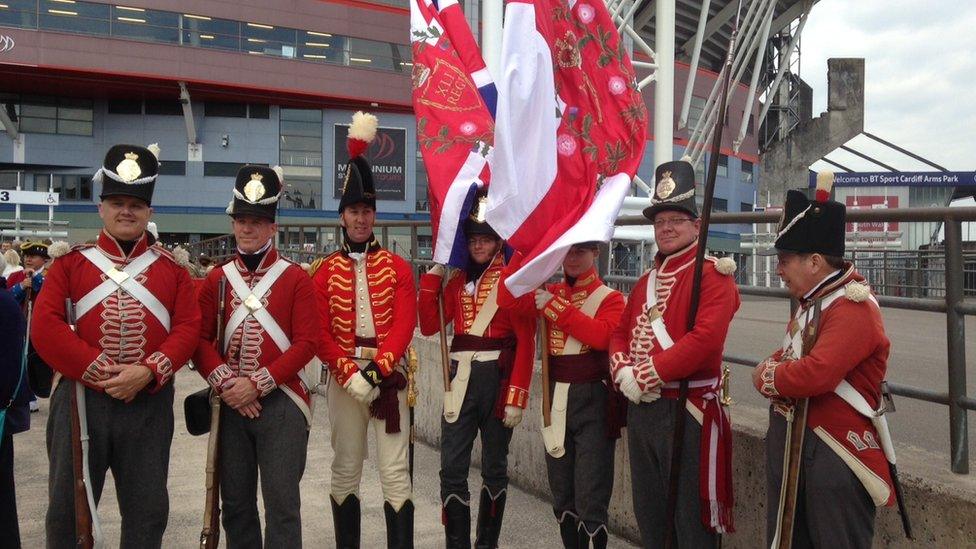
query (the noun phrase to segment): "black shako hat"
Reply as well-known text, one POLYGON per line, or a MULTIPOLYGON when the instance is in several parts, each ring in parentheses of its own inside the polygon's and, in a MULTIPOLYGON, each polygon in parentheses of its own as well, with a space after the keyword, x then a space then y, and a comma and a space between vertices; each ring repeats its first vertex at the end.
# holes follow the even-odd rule
POLYGON ((690 158, 686 156, 682 160, 666 162, 657 167, 655 174, 655 187, 650 206, 643 210, 643 215, 653 221, 654 216, 661 211, 671 210, 685 212, 696 218, 699 217, 695 193, 695 175, 694 168, 690 162, 690 158))
POLYGON ((469 237, 476 235, 486 235, 500 240, 500 237, 490 225, 486 222, 487 204, 487 197, 486 193, 480 192, 476 196, 469 216, 464 222, 463 230, 466 236, 469 237))
POLYGON ((817 178, 815 199, 811 200, 800 190, 787 190, 783 214, 774 245, 777 251, 800 253, 818 253, 829 256, 843 257, 845 252, 846 212, 845 205, 829 199, 834 177, 832 172, 819 172, 817 178))
POLYGON ((350 154, 338 209, 341 214, 346 206, 361 203, 376 209, 376 192, 371 167, 364 154, 369 145, 375 138, 379 121, 374 115, 358 111, 353 116, 347 139, 347 149, 350 154))
POLYGON ((266 218, 275 221, 278 204, 284 184, 282 169, 277 166, 270 168, 266 166, 248 164, 241 167, 238 171, 233 192, 233 196, 226 211, 232 217, 239 215, 250 215, 266 218))
POLYGON ((93 181, 102 184, 101 199, 111 196, 124 195, 139 198, 151 205, 151 201, 159 170, 159 159, 160 150, 157 144, 152 144, 147 147, 132 145, 121 144, 112 146, 106 153, 102 168, 97 171, 93 177, 93 181))

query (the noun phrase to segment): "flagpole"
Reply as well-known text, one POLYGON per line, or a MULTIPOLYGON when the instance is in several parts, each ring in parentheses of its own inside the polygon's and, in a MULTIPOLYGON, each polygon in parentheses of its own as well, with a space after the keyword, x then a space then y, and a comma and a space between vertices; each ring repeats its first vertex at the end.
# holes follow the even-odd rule
POLYGON ((503 0, 481 0, 481 50, 483 58, 490 74, 494 76, 498 74, 499 67, 501 60, 504 8, 503 0))
MULTIPOLYGON (((732 28, 729 46, 725 62, 724 80, 719 105, 717 127, 713 134, 713 139, 706 178, 699 236, 695 260, 690 302, 688 316, 687 332, 691 332, 694 328, 700 300, 704 261, 717 171, 723 135, 724 119, 731 83, 731 67, 739 26, 741 6, 742 2, 739 0, 732 28)), ((680 475, 682 455, 688 392, 688 382, 685 378, 680 383, 673 435, 666 513, 667 518, 665 544, 666 549, 677 546, 675 520, 678 484, 680 475)))

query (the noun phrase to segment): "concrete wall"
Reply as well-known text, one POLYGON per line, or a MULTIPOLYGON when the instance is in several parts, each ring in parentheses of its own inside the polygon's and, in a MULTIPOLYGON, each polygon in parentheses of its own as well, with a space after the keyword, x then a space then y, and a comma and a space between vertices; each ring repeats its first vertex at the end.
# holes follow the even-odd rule
MULTIPOLYGON (((899 515, 894 508, 881 508, 877 513, 874 547, 976 547, 976 477, 951 474, 944 460, 933 460, 931 455, 900 448, 899 467, 918 545, 909 544, 902 533, 899 515)), ((734 472, 737 533, 725 537, 724 546, 734 548, 761 547, 765 538, 766 503, 764 434, 766 429, 766 411, 751 407, 733 406, 732 411, 735 434, 734 445, 734 472)), ((509 457, 509 469, 513 484, 549 499, 544 453, 539 430, 541 422, 539 385, 535 382, 526 416, 513 435, 509 457)), ((419 392, 416 414, 416 430, 418 438, 435 446, 439 444, 443 386, 438 339, 416 336, 413 343, 421 360, 417 380, 419 392)), ((626 435, 618 443, 615 464, 615 482, 610 511, 610 529, 634 541, 638 539, 630 489, 630 469, 626 459, 627 445, 626 435)), ((480 443, 476 442, 472 461, 480 463, 480 443)), ((472 485, 472 492, 481 489, 472 485)))

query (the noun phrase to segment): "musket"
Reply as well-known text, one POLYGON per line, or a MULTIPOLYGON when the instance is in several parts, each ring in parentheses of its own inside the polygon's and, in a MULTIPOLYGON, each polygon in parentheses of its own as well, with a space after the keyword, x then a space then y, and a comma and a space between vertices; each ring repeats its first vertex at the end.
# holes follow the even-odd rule
POLYGON ((446 332, 445 312, 444 307, 445 292, 448 276, 447 268, 445 268, 445 272, 442 278, 438 300, 438 312, 440 329, 439 330, 439 337, 443 374, 444 390, 446 394, 451 391, 450 364, 446 332))
MULTIPOLYGON (((71 430, 75 521, 76 547, 87 549, 101 546, 101 532, 95 509, 95 504, 89 476, 88 452, 89 440, 85 388, 79 381, 74 381, 71 390, 71 430)), ((66 321, 74 332, 76 323, 74 305, 70 298, 65 298, 66 321)))
MULTIPOLYGON (((206 468, 206 495, 203 524, 203 528, 200 535, 200 549, 215 549, 219 546, 220 530, 220 485, 219 454, 220 450, 219 437, 221 400, 219 394, 215 391, 211 391, 210 395, 211 413, 211 424, 208 439, 208 444, 206 468)), ((218 283, 218 309, 216 323, 216 339, 218 351, 223 355, 224 349, 223 319, 226 304, 225 300, 226 278, 221 276, 218 283)))
MULTIPOLYGON (((738 0, 728 50, 725 58, 723 85, 720 97, 718 114, 711 147, 704 191, 699 239, 699 243, 696 253, 687 326, 687 333, 694 329, 699 306, 705 254, 708 232, 724 126, 723 122, 727 106, 732 77, 733 54, 738 35, 742 0, 738 0)), ((688 379, 682 379, 679 384, 679 390, 672 441, 669 480, 667 497, 665 547, 670 549, 676 545, 676 535, 675 520, 678 486, 682 459, 688 389, 688 379)))
MULTIPOLYGON (((794 405, 791 416, 787 418, 787 434, 777 520, 777 527, 771 547, 778 549, 788 549, 792 546, 793 532, 796 521, 797 500, 802 463, 802 456, 806 427, 809 398, 801 398, 794 405)), ((813 317, 804 328, 802 339, 802 356, 808 355, 816 342, 821 311, 821 302, 818 298, 814 306, 813 317)))
MULTIPOLYGON (((887 445, 890 446, 890 453, 886 450, 886 460, 889 466, 889 470, 895 494, 903 529, 907 539, 915 541, 907 506, 904 500, 903 492, 896 465, 896 458, 891 441, 890 433, 887 428, 887 423, 883 415, 879 419, 875 426, 879 431, 879 438, 883 440, 888 440, 887 445), (883 428, 884 432, 880 432, 883 428)), ((884 413, 895 411, 894 404, 888 387, 887 382, 882 382, 881 393, 884 404, 884 413)))

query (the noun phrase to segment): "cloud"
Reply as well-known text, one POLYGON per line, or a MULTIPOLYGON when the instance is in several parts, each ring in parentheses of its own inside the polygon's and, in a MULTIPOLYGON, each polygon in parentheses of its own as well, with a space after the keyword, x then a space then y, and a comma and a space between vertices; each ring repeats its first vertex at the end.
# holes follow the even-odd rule
MULTIPOLYGON (((976 170, 976 50, 973 46, 973 34, 976 27, 976 2, 959 2, 955 0, 933 0, 926 2, 911 0, 820 0, 813 8, 801 40, 801 77, 812 86, 814 116, 826 109, 827 58, 864 57, 866 73, 866 130, 952 170, 976 170)), ((897 168, 913 169, 917 164, 897 154, 891 160, 897 168)), ((869 142, 861 144, 865 152, 883 154, 878 145, 869 142)))

